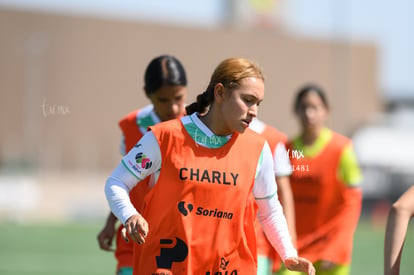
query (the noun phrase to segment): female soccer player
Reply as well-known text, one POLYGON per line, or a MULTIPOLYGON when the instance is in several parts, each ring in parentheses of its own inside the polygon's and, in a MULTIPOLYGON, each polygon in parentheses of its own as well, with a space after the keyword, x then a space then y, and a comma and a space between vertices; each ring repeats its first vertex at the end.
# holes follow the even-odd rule
POLYGON ((197 96, 197 101, 187 107, 188 116, 155 125, 122 160, 106 182, 105 193, 111 210, 124 224, 127 234, 141 247, 140 253, 135 255, 133 274, 256 274, 257 270, 254 216, 246 213, 246 209, 251 209, 251 203, 256 202, 259 208, 258 217, 267 236, 282 258, 288 269, 314 274, 313 265, 306 259, 299 257, 291 241, 283 211, 278 200, 271 151, 265 139, 248 128, 253 118, 257 116, 257 109, 264 96, 264 80, 261 70, 251 61, 241 58, 230 58, 221 62, 214 72, 206 91, 197 96), (145 195, 143 208, 139 212, 131 202, 128 193, 139 181, 153 174, 156 180, 149 184, 150 191, 145 195))
MULTIPOLYGON (((295 112, 300 122, 301 128, 301 134, 288 142, 287 148, 292 165, 291 186, 295 203, 297 243, 298 254, 314 262, 317 274, 344 275, 349 275, 352 252, 353 237, 360 215, 362 200, 362 194, 359 186, 361 175, 353 149, 351 140, 323 126, 330 110, 327 99, 322 89, 316 85, 305 85, 298 91, 294 106, 295 112)), ((279 274, 291 274, 286 269, 279 274)))

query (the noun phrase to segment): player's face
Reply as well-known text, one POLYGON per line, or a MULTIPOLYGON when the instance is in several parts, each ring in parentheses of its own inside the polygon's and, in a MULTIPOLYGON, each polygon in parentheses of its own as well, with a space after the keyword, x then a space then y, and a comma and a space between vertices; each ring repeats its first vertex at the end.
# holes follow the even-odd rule
POLYGON ((161 121, 165 121, 173 119, 181 116, 185 114, 185 105, 186 95, 187 91, 185 86, 173 85, 164 85, 153 93, 149 97, 154 107, 154 109, 161 121))
POLYGON ((221 117, 219 124, 220 133, 215 134, 226 135, 236 132, 243 133, 249 125, 253 118, 257 116, 258 108, 259 104, 262 102, 264 95, 264 83, 262 79, 251 77, 243 79, 239 82, 240 86, 230 91, 229 89, 225 88, 223 98, 218 101, 220 107, 221 117))
POLYGON ((324 124, 327 117, 328 112, 327 108, 322 100, 316 92, 311 91, 303 97, 298 109, 297 114, 301 122, 302 126, 305 130, 317 129, 323 127, 324 124))

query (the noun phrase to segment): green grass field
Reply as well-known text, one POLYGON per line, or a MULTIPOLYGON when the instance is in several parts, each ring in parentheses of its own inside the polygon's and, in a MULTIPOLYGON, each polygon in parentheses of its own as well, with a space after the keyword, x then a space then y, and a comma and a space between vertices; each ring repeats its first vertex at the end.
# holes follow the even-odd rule
MULTIPOLYGON (((115 261, 112 254, 98 249, 96 237, 101 225, 97 224, 43 225, 19 225, 7 223, 0 223, 0 275, 7 275, 74 275, 91 275, 105 274, 114 275, 115 261)), ((374 228, 366 222, 361 222, 355 235, 352 275, 378 275, 383 273, 383 247, 384 229, 381 225, 374 228)), ((414 231, 410 225, 403 256, 401 274, 414 274, 414 262, 410 259, 414 252, 414 231)))
POLYGON ((81 224, 59 225, 30 225, 26 226, 0 223, 0 274, 5 275, 71 275, 75 274, 80 275, 85 275, 90 274, 94 275, 115 274, 115 261, 112 254, 104 251, 99 250, 96 235, 100 229, 100 225, 81 224))
MULTIPOLYGON (((378 275, 383 274, 383 251, 384 241, 385 225, 372 227, 368 222, 360 222, 357 229, 354 241, 353 262, 351 269, 351 275, 378 275)), ((414 261, 411 259, 414 252, 414 229, 410 224, 408 231, 402 258, 401 269, 401 275, 407 275, 414 274, 414 261)))

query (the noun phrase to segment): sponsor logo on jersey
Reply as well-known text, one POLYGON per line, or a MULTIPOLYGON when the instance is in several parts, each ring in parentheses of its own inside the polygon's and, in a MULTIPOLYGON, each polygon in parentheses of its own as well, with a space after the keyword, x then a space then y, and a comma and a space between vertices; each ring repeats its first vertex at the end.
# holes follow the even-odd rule
POLYGON ((141 174, 142 173, 137 165, 132 162, 129 160, 127 160, 129 166, 127 167, 129 167, 133 170, 138 174, 141 174))
POLYGON ((191 203, 187 203, 187 205, 184 201, 180 201, 178 204, 178 209, 181 213, 182 214, 185 216, 187 216, 191 211, 192 213, 193 208, 193 205, 191 203))
POLYGON ((237 173, 216 171, 204 170, 196 168, 188 168, 184 167, 180 169, 179 176, 181 180, 188 180, 203 183, 212 183, 225 185, 236 186, 239 174, 237 173))
POLYGON ((221 219, 227 219, 231 220, 233 217, 233 213, 220 210, 216 209, 218 208, 213 209, 209 209, 201 207, 198 207, 196 212, 196 216, 197 215, 208 217, 211 217, 221 219))
MULTIPOLYGON (((214 218, 221 219, 226 219, 230 220, 234 217, 232 212, 225 211, 215 208, 216 209, 211 209, 205 208, 201 206, 198 206, 195 215, 214 218)), ((193 204, 184 202, 185 201, 180 201, 177 206, 180 213, 185 216, 189 215, 192 211, 194 207, 193 204)))
POLYGON ((229 271, 225 270, 227 271, 223 271, 211 272, 209 271, 204 274, 207 275, 238 275, 238 273, 236 269, 235 270, 229 271))
POLYGON ((204 274, 207 275, 237 275, 238 273, 236 269, 232 270, 227 270, 227 267, 229 263, 229 260, 226 260, 223 256, 220 260, 220 271, 208 271, 204 274))
POLYGON ((144 169, 149 169, 152 165, 152 161, 148 158, 147 157, 144 153, 140 152, 136 154, 135 159, 137 164, 141 164, 139 165, 144 169))
POLYGON ((171 269, 174 262, 180 262, 184 261, 187 257, 188 253, 188 248, 186 243, 182 240, 176 237, 173 239, 160 239, 160 255, 156 256, 156 260, 157 268, 167 269, 171 269), (175 240, 175 245, 173 244, 175 240))
POLYGON ((222 270, 226 270, 227 266, 229 262, 230 261, 225 261, 227 260, 223 257, 222 256, 220 263, 220 267, 222 270))

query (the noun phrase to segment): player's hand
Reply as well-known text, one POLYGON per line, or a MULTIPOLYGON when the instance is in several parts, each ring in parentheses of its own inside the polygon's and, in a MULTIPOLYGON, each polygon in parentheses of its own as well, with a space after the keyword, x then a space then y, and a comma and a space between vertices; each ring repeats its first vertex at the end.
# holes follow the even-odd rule
POLYGON ((115 224, 116 220, 114 221, 108 219, 104 227, 100 232, 97 237, 98 242, 99 246, 102 250, 109 251, 115 251, 112 247, 113 237, 114 239, 115 233, 115 224))
POLYGON ((128 239, 127 235, 134 241, 138 243, 138 244, 142 244, 144 243, 148 233, 148 224, 146 220, 139 214, 138 214, 131 216, 125 223, 123 230, 121 231, 122 235, 122 236, 127 243, 128 239))
POLYGON ((309 275, 315 275, 315 269, 312 263, 308 260, 304 258, 298 257, 288 257, 284 262, 285 267, 292 271, 304 272, 309 275))

